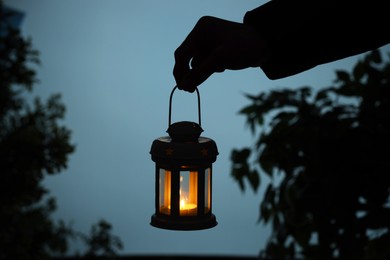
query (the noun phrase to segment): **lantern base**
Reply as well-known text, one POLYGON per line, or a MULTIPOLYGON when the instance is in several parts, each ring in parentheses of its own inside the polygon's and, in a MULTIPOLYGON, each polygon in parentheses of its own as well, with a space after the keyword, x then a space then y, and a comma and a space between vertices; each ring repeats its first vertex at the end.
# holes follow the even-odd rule
POLYGON ((208 229, 216 226, 217 224, 216 218, 214 214, 210 214, 209 216, 203 217, 185 217, 173 218, 154 214, 151 218, 151 225, 158 228, 172 230, 187 230, 185 231, 208 229))

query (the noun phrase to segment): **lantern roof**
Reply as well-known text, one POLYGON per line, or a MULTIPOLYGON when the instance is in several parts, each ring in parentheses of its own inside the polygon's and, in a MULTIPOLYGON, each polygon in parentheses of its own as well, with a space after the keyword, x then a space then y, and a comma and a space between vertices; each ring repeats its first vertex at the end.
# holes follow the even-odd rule
POLYGON ((195 139, 191 138, 188 139, 184 138, 175 139, 170 136, 163 136, 153 141, 150 152, 153 161, 157 163, 171 165, 208 165, 216 161, 218 153, 216 142, 209 138, 200 136, 195 139))

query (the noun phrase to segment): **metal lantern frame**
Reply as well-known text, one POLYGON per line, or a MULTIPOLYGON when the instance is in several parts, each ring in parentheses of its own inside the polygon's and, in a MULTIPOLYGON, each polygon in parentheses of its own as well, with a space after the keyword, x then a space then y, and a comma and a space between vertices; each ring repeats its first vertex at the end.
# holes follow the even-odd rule
POLYGON ((214 163, 218 154, 216 143, 210 138, 199 136, 203 130, 201 127, 200 96, 197 88, 196 90, 198 101, 198 123, 187 121, 178 122, 171 124, 172 99, 173 94, 177 87, 174 87, 170 95, 169 106, 169 115, 168 136, 161 137, 153 141, 150 153, 155 164, 155 213, 152 215, 150 224, 155 227, 173 230, 198 230, 211 228, 217 225, 216 217, 212 212, 212 163, 214 163), (182 196, 186 193, 186 197, 182 196))

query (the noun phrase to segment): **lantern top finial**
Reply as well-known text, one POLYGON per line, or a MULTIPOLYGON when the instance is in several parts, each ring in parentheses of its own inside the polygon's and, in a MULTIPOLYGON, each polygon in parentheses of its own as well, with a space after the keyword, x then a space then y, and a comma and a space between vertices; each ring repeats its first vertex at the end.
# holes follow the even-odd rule
POLYGON ((184 121, 180 121, 182 122, 177 122, 170 125, 167 131, 167 132, 174 142, 196 142, 200 136, 200 135, 203 131, 203 130, 200 125, 194 122, 184 121))

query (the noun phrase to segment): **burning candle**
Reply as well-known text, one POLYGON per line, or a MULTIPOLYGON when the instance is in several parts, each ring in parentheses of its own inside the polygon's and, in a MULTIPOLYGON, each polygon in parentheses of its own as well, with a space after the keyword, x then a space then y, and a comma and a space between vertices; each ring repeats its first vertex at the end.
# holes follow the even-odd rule
POLYGON ((197 205, 192 203, 187 203, 183 200, 181 200, 180 205, 180 215, 196 215, 197 213, 197 205))
POLYGON ((182 192, 180 188, 180 215, 196 215, 197 213, 197 205, 194 203, 190 203, 188 202, 188 198, 184 195, 186 195, 186 193, 182 192))

